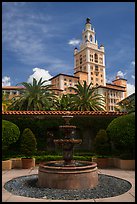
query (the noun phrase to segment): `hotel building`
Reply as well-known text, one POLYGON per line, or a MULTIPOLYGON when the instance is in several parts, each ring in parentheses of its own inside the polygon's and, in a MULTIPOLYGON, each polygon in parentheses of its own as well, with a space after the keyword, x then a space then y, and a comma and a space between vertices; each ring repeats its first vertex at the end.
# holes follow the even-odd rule
MULTIPOLYGON (((96 92, 105 96, 106 104, 106 111, 114 111, 116 103, 117 103, 127 97, 127 80, 119 77, 120 76, 116 76, 116 79, 111 82, 113 83, 106 83, 106 74, 105 67, 106 69, 105 60, 105 49, 103 45, 98 46, 98 43, 96 39, 95 31, 90 22, 90 18, 87 18, 86 21, 84 30, 82 32, 82 42, 79 49, 77 48, 74 49, 74 75, 69 75, 61 73, 55 76, 50 79, 51 83, 56 94, 60 95, 63 94, 71 93, 75 94, 74 90, 69 88, 70 87, 75 87, 75 86, 78 82, 79 81, 82 85, 84 81, 86 81, 88 86, 91 82, 92 83, 92 87, 96 87, 96 92)), ((3 91, 15 92, 15 90, 18 95, 22 88, 20 87, 19 89, 14 87, 14 90, 7 87, 3 87, 3 91)))

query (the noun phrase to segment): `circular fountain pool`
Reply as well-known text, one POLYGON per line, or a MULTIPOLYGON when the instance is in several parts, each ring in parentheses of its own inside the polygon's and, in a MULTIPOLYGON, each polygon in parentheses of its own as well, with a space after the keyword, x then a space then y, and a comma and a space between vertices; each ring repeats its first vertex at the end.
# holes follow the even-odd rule
POLYGON ((15 178, 12 179, 5 183, 4 188, 11 193, 15 195, 28 197, 35 198, 39 198, 57 200, 79 200, 83 199, 87 200, 88 199, 105 198, 112 197, 124 194, 125 193, 130 190, 132 186, 131 183, 123 179, 118 178, 113 176, 101 174, 97 175, 99 176, 98 180, 99 180, 98 184, 95 188, 91 189, 79 189, 73 190, 61 189, 57 189, 41 187, 38 186, 38 175, 36 174, 31 174, 33 175, 28 175, 15 178))
POLYGON ((97 164, 93 162, 85 161, 73 161, 72 159, 71 163, 65 164, 65 162, 61 160, 62 161, 52 161, 40 164, 39 163, 38 180, 38 185, 41 187, 51 188, 64 189, 83 189, 92 188, 96 187, 98 183, 98 179, 97 164))

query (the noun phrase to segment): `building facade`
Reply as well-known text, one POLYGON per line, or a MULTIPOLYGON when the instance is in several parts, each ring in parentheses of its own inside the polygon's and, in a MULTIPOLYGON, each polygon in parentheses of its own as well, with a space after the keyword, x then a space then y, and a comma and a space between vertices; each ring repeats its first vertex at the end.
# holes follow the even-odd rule
MULTIPOLYGON (((86 21, 84 30, 82 32, 82 42, 80 45, 80 49, 76 48, 74 50, 74 75, 69 75, 61 73, 51 78, 50 80, 53 87, 54 92, 59 95, 64 94, 70 93, 75 94, 74 90, 69 87, 75 87, 75 86, 78 82, 79 81, 82 85, 84 81, 86 81, 88 86, 91 82, 92 83, 92 87, 96 87, 96 92, 105 96, 106 104, 106 111, 115 111, 115 105, 120 101, 127 97, 127 80, 119 77, 120 76, 116 76, 116 79, 111 82, 113 83, 106 83, 106 73, 105 68, 106 70, 105 59, 105 49, 103 45, 99 46, 98 47, 98 43, 96 39, 95 31, 90 22, 90 18, 87 18, 86 21)), ((7 87, 2 87, 5 92, 7 87)), ((16 89, 18 95, 19 91, 17 87, 16 88, 16 89)), ((13 89, 9 90, 10 86, 7 90, 11 92, 13 89)))
POLYGON ((115 111, 115 105, 120 101, 127 97, 127 80, 119 77, 120 76, 116 76, 116 79, 111 82, 113 83, 106 83, 106 74, 105 67, 106 69, 105 60, 105 49, 103 45, 102 44, 99 48, 96 38, 95 31, 90 22, 89 18, 86 19, 85 27, 82 33, 82 42, 79 51, 76 47, 74 50, 74 76, 62 74, 57 75, 50 79, 53 86, 56 90, 55 91, 57 94, 61 94, 74 93, 74 91, 67 87, 75 87, 75 85, 78 81, 82 84, 85 80, 86 81, 88 86, 91 82, 92 83, 92 87, 96 87, 96 92, 105 96, 106 104, 106 111, 115 111))

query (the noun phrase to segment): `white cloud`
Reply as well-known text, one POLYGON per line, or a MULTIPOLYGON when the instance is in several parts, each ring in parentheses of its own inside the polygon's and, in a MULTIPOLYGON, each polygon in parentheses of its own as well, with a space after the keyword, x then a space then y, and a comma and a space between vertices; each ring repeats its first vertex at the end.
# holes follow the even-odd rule
POLYGON ((122 78, 124 78, 125 73, 121 72, 123 71, 119 71, 117 72, 117 76, 118 76, 122 78))
MULTIPOLYGON (((52 77, 47 70, 40 68, 34 68, 33 71, 34 73, 31 75, 29 77, 27 81, 28 83, 32 83, 33 82, 33 78, 37 79, 35 80, 40 80, 41 76, 44 82, 44 80, 48 80, 52 77)), ((52 82, 49 81, 47 82, 45 82, 44 85, 46 84, 50 84, 52 82)))
POLYGON ((132 95, 130 94, 135 93, 135 85, 127 83, 127 96, 132 95))
POLYGON ((131 64, 131 66, 135 67, 135 61, 132 61, 131 64))
POLYGON ((2 86, 11 86, 11 81, 10 77, 6 76, 5 75, 2 79, 2 86))
POLYGON ((71 39, 73 40, 69 40, 68 44, 71 45, 75 46, 80 44, 81 40, 77 39, 71 39))

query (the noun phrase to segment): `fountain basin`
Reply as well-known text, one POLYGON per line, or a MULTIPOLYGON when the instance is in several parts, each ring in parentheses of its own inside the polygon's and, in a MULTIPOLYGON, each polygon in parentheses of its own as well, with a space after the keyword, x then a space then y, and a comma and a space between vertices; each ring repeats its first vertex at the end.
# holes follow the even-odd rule
POLYGON ((69 166, 63 165, 65 161, 61 160, 59 161, 52 161, 39 164, 38 177, 38 183, 39 187, 53 188, 60 189, 90 189, 96 187, 98 183, 98 172, 97 165, 95 162, 83 161, 79 161, 72 163, 74 164, 69 166))

